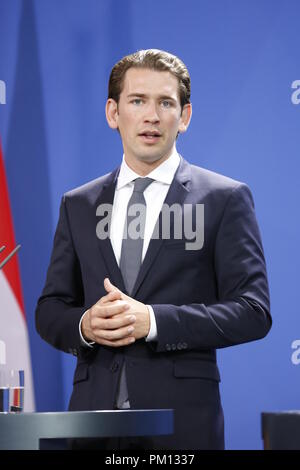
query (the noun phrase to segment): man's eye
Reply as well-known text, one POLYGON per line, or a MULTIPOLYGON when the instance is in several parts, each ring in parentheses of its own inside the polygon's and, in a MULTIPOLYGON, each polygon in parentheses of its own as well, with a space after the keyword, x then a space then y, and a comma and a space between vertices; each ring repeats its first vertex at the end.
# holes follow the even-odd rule
POLYGON ((161 103, 164 108, 169 108, 171 106, 171 102, 167 100, 163 100, 161 103))
POLYGON ((137 99, 132 100, 132 102, 133 104, 138 105, 142 104, 142 100, 137 98, 137 99))

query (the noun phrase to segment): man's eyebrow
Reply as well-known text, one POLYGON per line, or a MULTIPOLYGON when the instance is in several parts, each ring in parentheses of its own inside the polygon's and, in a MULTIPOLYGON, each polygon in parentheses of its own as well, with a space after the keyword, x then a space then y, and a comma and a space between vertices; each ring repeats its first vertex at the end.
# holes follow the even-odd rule
POLYGON ((175 102, 176 100, 172 97, 168 95, 160 95, 159 98, 160 99, 170 100, 175 102))
MULTIPOLYGON (((136 97, 143 98, 147 97, 147 95, 142 93, 132 93, 128 95, 127 94, 127 98, 131 98, 136 97)), ((175 99, 172 97, 168 95, 160 95, 159 94, 158 99, 165 99, 170 100, 175 102, 175 99)))
POLYGON ((128 95, 127 94, 127 98, 135 97, 139 97, 143 98, 147 96, 146 94, 140 93, 132 93, 128 95))

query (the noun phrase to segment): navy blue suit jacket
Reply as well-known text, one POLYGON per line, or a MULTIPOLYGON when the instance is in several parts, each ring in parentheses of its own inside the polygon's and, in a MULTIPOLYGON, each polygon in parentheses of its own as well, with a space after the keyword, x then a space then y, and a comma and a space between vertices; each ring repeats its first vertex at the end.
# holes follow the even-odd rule
POLYGON ((106 293, 102 284, 105 277, 126 294, 126 289, 109 239, 99 240, 96 235, 97 216, 95 211, 100 204, 112 203, 119 169, 63 195, 52 255, 45 286, 36 310, 36 327, 41 336, 56 348, 76 355, 78 360, 74 378, 74 385, 69 410, 113 409, 121 365, 125 361, 130 402, 133 409, 175 408, 175 436, 154 438, 154 448, 174 449, 221 449, 224 444, 222 408, 219 395, 220 376, 216 361, 216 349, 256 340, 265 336, 271 327, 267 277, 262 245, 250 190, 245 184, 190 164, 182 158, 165 200, 166 204, 204 204, 204 246, 198 251, 185 249, 185 241, 172 238, 151 240, 131 297, 153 306, 157 325, 157 342, 145 342, 144 338, 127 347, 113 348, 97 345, 92 350, 81 347, 78 325, 82 314, 106 293))

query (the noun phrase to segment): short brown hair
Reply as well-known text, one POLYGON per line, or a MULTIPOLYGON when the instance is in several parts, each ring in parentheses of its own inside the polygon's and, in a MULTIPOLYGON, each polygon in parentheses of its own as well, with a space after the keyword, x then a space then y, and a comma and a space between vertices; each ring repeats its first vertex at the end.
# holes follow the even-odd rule
POLYGON ((186 66, 179 58, 172 54, 165 51, 154 49, 149 49, 147 50, 141 50, 122 58, 113 68, 110 74, 108 92, 108 99, 110 98, 118 103, 123 87, 124 79, 126 71, 131 68, 143 68, 158 71, 168 71, 178 79, 179 87, 179 94, 181 109, 186 104, 190 103, 190 97, 191 93, 190 86, 190 76, 186 66))

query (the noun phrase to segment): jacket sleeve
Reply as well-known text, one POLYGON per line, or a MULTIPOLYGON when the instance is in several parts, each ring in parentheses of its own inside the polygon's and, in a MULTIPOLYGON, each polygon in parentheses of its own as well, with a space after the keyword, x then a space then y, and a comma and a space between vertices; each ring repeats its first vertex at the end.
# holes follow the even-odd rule
POLYGON ((180 349, 192 349, 221 348, 260 339, 268 333, 272 322, 270 314, 269 295, 266 268, 261 239, 254 209, 253 199, 249 188, 244 184, 240 184, 231 191, 220 221, 214 247, 214 265, 218 296, 217 301, 209 306, 201 303, 194 303, 187 305, 180 305, 158 304, 152 305, 156 319, 158 336, 156 342, 151 343, 151 348, 157 352, 171 350, 180 345, 180 349))
POLYGON ((55 235, 53 248, 45 285, 41 297, 39 298, 36 310, 36 328, 41 337, 56 348, 72 354, 77 355, 77 350, 81 345, 79 331, 79 325, 80 319, 85 310, 84 305, 83 287, 81 277, 80 264, 74 249, 72 237, 69 226, 65 197, 63 197, 61 202, 59 219, 55 235))

